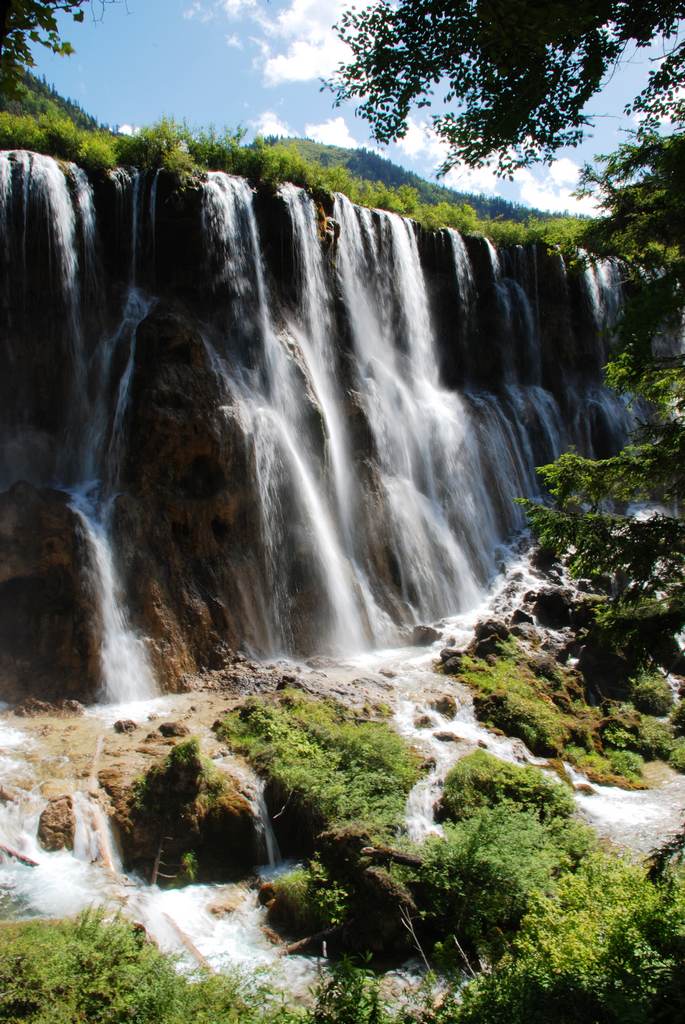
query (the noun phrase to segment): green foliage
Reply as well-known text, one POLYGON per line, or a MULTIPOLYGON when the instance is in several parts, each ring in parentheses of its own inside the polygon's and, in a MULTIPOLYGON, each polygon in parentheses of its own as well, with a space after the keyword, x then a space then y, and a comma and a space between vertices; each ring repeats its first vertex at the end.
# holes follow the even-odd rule
POLYGON ((57 114, 42 114, 36 118, 25 115, 15 115, 0 111, 0 149, 27 149, 75 162, 90 171, 101 171, 115 167, 118 161, 116 138, 104 130, 88 131, 78 128, 70 118, 57 114))
POLYGON ((291 803, 311 824, 314 833, 324 827, 353 823, 362 824, 375 831, 386 834, 395 829, 403 819, 406 796, 419 776, 418 757, 389 725, 383 722, 358 721, 351 711, 332 701, 315 701, 295 691, 285 691, 275 700, 251 699, 223 720, 219 733, 233 748, 247 757, 261 774, 276 782, 291 803))
POLYGON ((390 1019, 384 1011, 380 1000, 379 981, 370 972, 356 966, 346 957, 339 962, 333 965, 331 971, 322 977, 314 990, 316 1003, 309 1019, 310 1024, 382 1024, 390 1019))
POLYGON ((671 713, 670 719, 675 735, 681 737, 685 737, 685 700, 681 699, 675 706, 671 713))
POLYGON ((657 673, 642 673, 633 683, 631 695, 631 699, 636 708, 644 714, 659 717, 663 717, 668 715, 673 704, 673 693, 665 677, 657 673))
POLYGON ((463 990, 463 1006, 456 1018, 460 1024, 591 1024, 654 1024, 677 1020, 683 994, 682 969, 685 906, 682 889, 672 885, 654 885, 641 869, 617 859, 597 855, 585 861, 576 874, 562 876, 553 898, 541 891, 531 897, 528 912, 509 950, 490 973, 485 973, 463 990))
POLYGON ((344 11, 336 31, 351 49, 351 58, 340 66, 330 85, 338 101, 359 100, 358 112, 370 123, 373 136, 384 144, 404 137, 412 109, 430 106, 439 91, 447 110, 431 115, 432 129, 448 148, 442 172, 461 162, 480 167, 495 158, 498 172, 505 175, 535 160, 551 161, 558 147, 580 144, 592 119, 585 112, 586 105, 627 50, 648 48, 654 39, 661 39, 667 54, 634 104, 654 127, 665 117, 683 116, 682 86, 685 82, 685 46, 677 35, 684 8, 679 0, 663 0, 647 6, 634 0, 578 0, 573 4, 535 4, 525 0, 509 0, 505 17, 498 4, 458 0, 446 6, 441 0, 378 0, 371 4, 344 11))
POLYGON ((189 976, 178 972, 175 960, 163 954, 129 923, 119 919, 106 923, 101 914, 86 914, 78 920, 53 923, 37 922, 3 926, 0 965, 0 1020, 5 1024, 151 1024, 268 1024, 292 1024, 297 1016, 281 1009, 274 998, 255 985, 229 975, 221 977, 189 976))
POLYGON ((682 169, 685 158, 685 135, 678 131, 667 138, 645 134, 603 159, 601 170, 585 172, 585 186, 598 192, 610 214, 588 227, 584 243, 599 256, 620 256, 630 294, 618 327, 619 346, 607 368, 607 382, 630 400, 650 403, 650 417, 641 416, 631 444, 613 458, 592 461, 572 452, 539 471, 554 500, 553 507, 524 501, 533 529, 544 545, 568 554, 570 572, 592 578, 609 574, 617 581, 617 595, 598 610, 598 621, 607 643, 631 649, 646 665, 655 657, 667 669, 674 654, 672 637, 685 626, 685 527, 680 510, 685 479, 685 358, 675 342, 685 307, 685 191, 682 186, 682 169), (662 503, 670 508, 637 518, 623 511, 629 502, 662 503))
POLYGON ((526 810, 534 811, 543 822, 557 817, 566 818, 572 814, 575 805, 568 786, 550 780, 535 766, 509 764, 484 751, 480 750, 461 759, 446 777, 442 796, 442 811, 448 818, 459 820, 470 816, 483 807, 492 807, 505 802, 526 810))
POLYGON ((209 759, 201 753, 199 741, 195 736, 175 745, 161 764, 153 765, 142 778, 136 780, 134 787, 134 803, 141 808, 147 807, 155 813, 185 802, 202 803, 206 808, 222 796, 226 790, 226 780, 209 759))
POLYGON ((685 774, 685 739, 679 738, 674 743, 668 759, 670 766, 677 771, 685 774))
MULTIPOLYGON (((536 664, 514 640, 501 644, 498 656, 487 659, 462 658, 459 677, 473 692, 475 710, 482 721, 524 741, 534 753, 568 760, 586 774, 592 782, 643 788, 643 759, 668 761, 675 767, 681 757, 674 749, 675 722, 664 723, 649 715, 639 713, 633 705, 608 702, 601 708, 587 704, 583 685, 574 671, 559 665, 553 679, 536 671, 536 664)), ((448 776, 445 787, 444 808, 446 815, 458 817, 468 814, 474 800, 489 804, 496 798, 512 799, 523 804, 526 793, 532 799, 536 769, 516 769, 497 762, 490 764, 489 754, 478 753, 462 760, 448 776), (513 795, 515 773, 522 770, 529 774, 519 796, 513 795), (511 795, 507 795, 507 786, 512 786, 511 795)), ((663 711, 666 696, 663 687, 667 685, 662 675, 642 674, 632 683, 632 691, 645 705, 663 711)), ((553 791, 563 803, 564 789, 556 785, 553 791)), ((548 792, 543 788, 540 799, 548 792)))
POLYGON ((50 86, 45 78, 39 79, 30 73, 25 71, 14 95, 9 95, 0 91, 0 110, 16 115, 29 115, 36 117, 43 115, 50 115, 54 117, 68 117, 78 128, 93 131, 99 128, 97 120, 82 109, 77 101, 62 97, 54 87, 50 86))
MULTIPOLYGON (((83 22, 86 0, 13 0, 0 8, 0 92, 10 95, 17 95, 25 69, 35 66, 34 47, 39 44, 59 55, 70 55, 73 51, 71 44, 62 38, 57 14, 71 15, 74 22, 83 22)), ((101 6, 108 0, 100 0, 101 6)))
MULTIPOLYGON (((184 186, 210 169, 240 175, 273 188, 286 180, 307 189, 316 196, 340 191, 357 204, 413 217, 426 229, 455 228, 463 233, 482 234, 501 244, 540 243, 553 248, 569 249, 571 239, 581 237, 584 222, 574 218, 543 218, 530 216, 525 224, 517 211, 518 222, 479 216, 470 203, 424 200, 415 187, 402 182, 396 188, 381 180, 373 181, 354 176, 347 166, 324 163, 304 155, 293 140, 270 144, 259 138, 251 145, 243 145, 244 129, 217 131, 214 127, 195 129, 167 117, 129 137, 83 124, 55 103, 36 116, 0 110, 0 148, 31 150, 77 163, 89 172, 99 173, 123 164, 149 171, 165 169, 184 186)), ((484 205, 475 197, 468 197, 482 209, 484 205)))
POLYGON ((510 931, 518 926, 535 892, 553 893, 558 872, 573 866, 577 857, 586 855, 590 841, 589 832, 575 823, 567 829, 565 823, 558 821, 554 827, 542 823, 536 811, 522 810, 506 802, 492 808, 484 808, 459 824, 446 824, 444 838, 430 837, 423 846, 424 862, 419 874, 424 893, 425 915, 462 941, 481 949, 484 944, 500 949, 500 930, 510 931))
POLYGON ((273 880, 273 889, 277 907, 277 923, 295 935, 307 935, 342 923, 348 911, 349 895, 343 886, 330 877, 329 871, 315 858, 305 867, 299 866, 273 880))
POLYGON ((196 881, 198 876, 199 866, 197 855, 192 851, 188 851, 181 856, 181 880, 186 883, 192 883, 196 881))
POLYGON ((642 716, 637 736, 632 744, 637 751, 648 760, 658 760, 669 761, 674 748, 674 741, 672 729, 669 725, 648 716, 642 716))

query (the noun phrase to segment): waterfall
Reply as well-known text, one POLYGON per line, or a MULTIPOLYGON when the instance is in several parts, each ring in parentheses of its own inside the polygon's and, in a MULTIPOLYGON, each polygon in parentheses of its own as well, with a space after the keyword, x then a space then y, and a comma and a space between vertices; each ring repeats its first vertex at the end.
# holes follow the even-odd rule
MULTIPOLYGON (((58 439, 52 457, 34 459, 33 441, 45 445, 39 432, 30 425, 31 405, 41 398, 41 381, 28 377, 23 406, 14 422, 2 431, 9 481, 26 476, 40 484, 65 489, 71 494, 70 504, 81 523, 89 551, 101 633, 102 698, 123 701, 146 698, 157 691, 144 644, 131 629, 116 566, 109 525, 135 346, 135 330, 150 308, 150 301, 133 289, 127 289, 116 329, 102 329, 101 307, 105 301, 94 191, 84 171, 72 164, 61 166, 54 160, 40 155, 21 152, 0 154, 0 225, 3 229, 3 269, 8 272, 2 287, 4 334, 9 340, 11 363, 18 379, 22 380, 20 354, 13 348, 12 310, 6 283, 19 274, 12 264, 12 253, 21 253, 21 288, 36 290, 44 264, 48 280, 45 301, 58 304, 50 323, 55 353, 55 385, 59 391, 61 342, 69 362, 56 420, 58 439), (128 351, 118 383, 116 379, 124 348, 128 351), (111 392, 117 397, 112 408, 111 392)), ((130 192, 132 214, 131 277, 136 272, 142 175, 120 173, 114 178, 122 196, 130 192)), ((21 318, 30 325, 30 311, 24 310, 21 318)), ((36 418, 46 417, 38 408, 36 418)))
MULTIPOLYGON (((395 643, 405 628, 473 608, 500 569, 510 538, 525 522, 513 498, 539 491, 535 468, 573 444, 586 453, 604 454, 620 445, 628 420, 624 407, 603 387, 601 371, 621 300, 620 266, 599 262, 575 278, 557 258, 531 247, 502 247, 449 230, 429 235, 396 214, 356 207, 341 195, 327 211, 304 191, 286 183, 268 198, 240 178, 217 172, 164 206, 165 249, 178 239, 178 261, 159 251, 158 196, 165 174, 118 169, 95 188, 82 169, 22 151, 0 155, 0 339, 13 380, 0 381, 0 473, 6 487, 19 479, 67 491, 85 537, 97 593, 95 623, 102 636, 102 690, 108 699, 127 700, 155 692, 147 650, 127 603, 149 609, 149 590, 142 594, 131 565, 148 565, 159 613, 150 632, 171 621, 191 648, 196 614, 210 643, 250 643, 258 652, 349 652, 395 643), (210 446, 220 493, 210 497, 189 492, 183 451, 175 464, 146 467, 142 422, 182 440, 191 462, 210 446), (138 352, 138 328, 145 319, 180 307, 203 351, 164 340, 153 363, 138 352), (119 496, 137 523, 140 552, 114 546, 110 525, 119 496), (155 507, 160 533, 144 517, 155 507)), ((209 649, 196 654, 198 668, 212 659, 209 649)))
MULTIPOLYGON (((218 268, 217 283, 232 292, 233 319, 227 325, 229 338, 245 313, 251 316, 255 331, 253 364, 237 374, 224 359, 227 389, 238 403, 238 421, 252 445, 269 580, 286 579, 291 572, 285 532, 294 516, 306 532, 308 550, 330 608, 329 642, 338 650, 358 649, 363 639, 362 624, 353 590, 353 581, 325 494, 321 488, 313 450, 316 440, 307 422, 307 400, 303 400, 302 369, 286 338, 278 335, 269 313, 269 299, 251 190, 245 181, 218 173, 210 175, 205 192, 205 222, 214 250, 212 255, 218 268)), ((272 603, 274 618, 282 642, 287 642, 289 627, 287 617, 290 593, 275 586, 272 603)), ((316 375, 318 368, 310 350, 311 363, 303 367, 316 375)))
POLYGON ((122 703, 149 699, 156 695, 157 689, 144 642, 130 629, 114 563, 109 535, 107 509, 103 518, 97 515, 86 494, 77 492, 73 496, 71 507, 80 519, 92 558, 94 577, 93 583, 98 602, 102 629, 101 651, 102 699, 107 702, 122 703))

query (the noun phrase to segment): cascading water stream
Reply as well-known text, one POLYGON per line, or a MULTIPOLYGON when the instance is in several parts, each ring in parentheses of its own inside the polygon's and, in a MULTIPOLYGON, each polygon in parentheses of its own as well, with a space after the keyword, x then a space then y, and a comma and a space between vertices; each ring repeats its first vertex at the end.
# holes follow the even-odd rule
MULTIPOLYGON (((358 648, 362 644, 363 630, 347 565, 325 497, 318 480, 304 413, 299 369, 283 338, 278 337, 269 315, 267 290, 251 191, 245 181, 220 173, 210 175, 205 191, 205 222, 218 270, 217 283, 234 289, 233 323, 248 306, 256 326, 254 368, 241 375, 231 374, 224 360, 227 389, 238 403, 240 422, 253 447, 266 555, 270 558, 269 577, 274 580, 289 570, 279 562, 283 552, 284 502, 294 501, 296 514, 305 525, 311 539, 311 553, 331 609, 330 633, 332 645, 341 650, 358 648), (291 485, 288 497, 282 485, 291 485)), ((273 611, 282 638, 288 634, 283 609, 277 605, 273 611)))
MULTIPOLYGON (((20 251, 24 261, 23 280, 32 281, 30 269, 26 264, 28 226, 34 223, 47 232, 48 266, 54 292, 65 312, 58 337, 65 336, 71 367, 61 443, 41 483, 68 490, 72 496, 71 506, 81 521, 88 548, 101 630, 102 695, 105 699, 119 701, 149 698, 156 690, 144 644, 130 629, 120 584, 117 577, 109 527, 111 503, 118 476, 118 462, 135 346, 135 329, 151 306, 134 288, 128 291, 118 329, 89 338, 84 327, 85 315, 102 302, 96 213, 92 186, 82 169, 69 164, 63 169, 50 157, 24 153, 0 154, 0 218, 6 230, 5 252, 20 251), (112 413, 110 397, 115 361, 125 344, 129 354, 116 391, 117 399, 112 413), (15 201, 21 203, 21 219, 16 216, 15 201), (13 196, 13 178, 22 184, 13 196), (22 236, 15 238, 17 224, 22 236)), ((137 258, 141 175, 135 174, 132 180, 131 267, 134 275, 137 258)), ((30 446, 26 447, 21 465, 12 467, 15 476, 32 475, 30 446)), ((120 189, 125 189, 128 176, 117 177, 120 189)))

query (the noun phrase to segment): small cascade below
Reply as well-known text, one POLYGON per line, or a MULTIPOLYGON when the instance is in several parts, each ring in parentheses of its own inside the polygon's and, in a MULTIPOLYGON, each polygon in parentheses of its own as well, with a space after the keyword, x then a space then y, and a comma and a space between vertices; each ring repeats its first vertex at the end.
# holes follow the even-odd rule
POLYGON ((112 550, 106 527, 107 509, 103 520, 97 518, 93 507, 86 494, 75 492, 71 506, 80 519, 92 557, 94 590, 97 599, 102 628, 102 640, 101 644, 102 700, 117 704, 149 700, 158 693, 144 642, 130 627, 121 597, 121 590, 114 564, 112 550))

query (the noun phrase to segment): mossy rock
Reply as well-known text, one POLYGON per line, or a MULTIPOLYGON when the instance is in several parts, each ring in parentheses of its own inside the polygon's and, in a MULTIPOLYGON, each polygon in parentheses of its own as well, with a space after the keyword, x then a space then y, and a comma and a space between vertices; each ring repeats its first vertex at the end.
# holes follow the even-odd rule
POLYGON ((459 761, 446 777, 440 809, 441 818, 457 821, 468 817, 483 807, 492 807, 505 801, 521 808, 534 810, 542 822, 557 818, 568 818, 574 810, 574 803, 569 787, 561 782, 555 782, 547 778, 539 768, 529 765, 516 765, 505 762, 484 751, 477 751, 459 761))
POLYGON ((222 772, 202 753, 197 738, 190 738, 172 748, 167 756, 131 785, 122 787, 113 773, 101 774, 100 779, 114 804, 126 865, 149 874, 160 850, 165 881, 180 882, 188 880, 184 866, 190 854, 199 879, 206 881, 232 880, 239 877, 261 860, 261 841, 252 806, 239 788, 237 781, 222 772))

